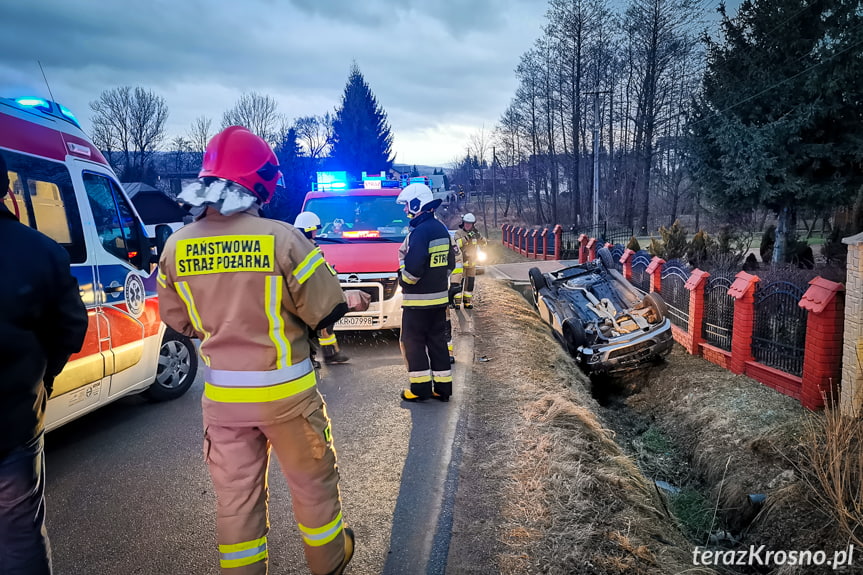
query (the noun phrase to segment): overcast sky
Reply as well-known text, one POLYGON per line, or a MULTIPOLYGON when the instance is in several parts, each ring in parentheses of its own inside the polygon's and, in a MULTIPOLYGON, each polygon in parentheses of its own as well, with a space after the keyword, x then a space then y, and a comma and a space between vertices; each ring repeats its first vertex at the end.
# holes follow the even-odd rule
POLYGON ((388 116, 393 133, 397 163, 447 166, 464 151, 472 133, 491 131, 516 91, 515 68, 520 57, 541 33, 547 0, 137 0, 38 0, 22 2, 0 0, 0 97, 49 96, 36 60, 42 63, 55 99, 73 111, 89 134, 89 105, 103 90, 122 85, 142 86, 164 96, 169 107, 168 136, 185 135, 196 116, 209 116, 217 128, 224 113, 245 90, 271 95, 279 102, 279 110, 290 118, 323 114, 339 104, 352 62, 356 62, 388 116))

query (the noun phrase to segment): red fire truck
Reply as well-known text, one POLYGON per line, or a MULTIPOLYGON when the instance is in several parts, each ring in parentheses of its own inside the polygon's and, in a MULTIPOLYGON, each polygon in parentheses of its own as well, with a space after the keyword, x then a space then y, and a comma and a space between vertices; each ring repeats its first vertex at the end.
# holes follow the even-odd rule
POLYGON ((409 220, 396 200, 405 182, 390 180, 383 174, 370 176, 364 173, 362 182, 351 183, 345 172, 319 172, 314 189, 306 195, 303 210, 313 212, 320 218, 322 227, 316 237, 326 259, 336 270, 343 287, 347 289, 361 289, 371 295, 371 303, 368 311, 348 313, 335 326, 335 330, 372 330, 400 328, 402 295, 398 284, 399 266, 398 250, 408 231, 409 220))

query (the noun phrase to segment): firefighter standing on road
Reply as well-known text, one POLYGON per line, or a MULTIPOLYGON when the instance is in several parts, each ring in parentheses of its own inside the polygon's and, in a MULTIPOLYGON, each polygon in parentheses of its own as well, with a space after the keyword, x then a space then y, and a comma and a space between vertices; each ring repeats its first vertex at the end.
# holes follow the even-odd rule
POLYGON ((459 308, 463 299, 465 309, 473 309, 473 291, 475 286, 476 266, 478 261, 479 247, 487 245, 487 241, 475 227, 476 217, 471 213, 467 213, 462 218, 462 222, 454 235, 463 260, 464 276, 462 291, 454 297, 454 307, 459 308))
POLYGON ((265 575, 267 571, 268 494, 267 475, 271 447, 275 452, 292 493, 294 515, 303 539, 306 559, 312 574, 341 574, 353 555, 354 535, 343 521, 339 488, 339 475, 326 407, 316 385, 316 374, 309 357, 308 329, 331 325, 350 308, 338 281, 321 254, 299 231, 289 224, 259 217, 259 207, 271 199, 280 176, 277 158, 268 144, 245 128, 232 126, 215 135, 206 148, 198 185, 187 187, 180 198, 194 206, 205 206, 205 213, 170 237, 161 257, 158 279, 161 319, 178 332, 201 339, 200 353, 206 368, 203 399, 204 451, 217 496, 217 526, 221 571, 225 575, 265 575))
POLYGON ((397 198, 397 202, 405 205, 405 213, 410 218, 409 231, 400 249, 400 283, 403 295, 403 311, 401 335, 401 345, 409 373, 410 389, 404 389, 401 394, 402 400, 414 402, 433 398, 447 402, 452 394, 452 377, 447 348, 446 322, 449 299, 449 276, 455 265, 455 257, 449 233, 445 225, 435 218, 434 211, 442 201, 434 199, 431 190, 424 184, 415 183, 405 187, 397 198))
MULTIPOLYGON (((328 326, 317 333, 318 342, 323 352, 325 364, 339 364, 348 362, 350 358, 340 350, 333 327, 334 326, 328 326)), ((321 229, 321 222, 319 217, 315 213, 308 211, 299 213, 293 225, 301 231, 311 242, 317 246, 315 239, 317 231, 321 229)), ((320 364, 313 357, 312 360, 316 367, 320 367, 320 364)))
MULTIPOLYGON (((449 282, 449 291, 448 295, 449 301, 449 307, 455 309, 454 299, 456 295, 460 293, 462 288, 463 264, 461 253, 457 245, 453 234, 449 234, 455 260, 455 267, 451 271, 449 282)), ((452 333, 452 312, 447 308, 446 330, 447 336, 447 345, 449 356, 449 360, 451 364, 455 363, 452 333)))

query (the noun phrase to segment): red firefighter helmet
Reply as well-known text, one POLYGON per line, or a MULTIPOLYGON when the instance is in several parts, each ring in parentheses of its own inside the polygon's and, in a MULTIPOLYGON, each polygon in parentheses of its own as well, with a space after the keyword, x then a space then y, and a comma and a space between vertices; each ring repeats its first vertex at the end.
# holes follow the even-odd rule
POLYGON ((214 177, 231 181, 242 186, 254 194, 262 204, 269 202, 281 177, 277 158, 272 148, 261 138, 244 127, 238 126, 230 126, 214 136, 208 144, 204 154, 201 170, 199 174, 199 178, 214 177))

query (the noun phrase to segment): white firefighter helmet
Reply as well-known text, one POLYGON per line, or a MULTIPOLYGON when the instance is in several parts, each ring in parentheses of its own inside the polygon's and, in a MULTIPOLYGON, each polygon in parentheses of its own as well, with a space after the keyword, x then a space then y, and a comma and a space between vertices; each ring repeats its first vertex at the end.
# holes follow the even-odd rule
POLYGON ((430 188, 424 184, 418 183, 413 183, 405 187, 401 192, 397 198, 397 203, 407 205, 409 216, 413 217, 417 215, 425 209, 434 209, 440 204, 440 200, 435 200, 432 192, 430 188))
POLYGON ((319 217, 314 213, 309 211, 305 211, 298 214, 293 226, 304 232, 309 232, 321 229, 321 222, 319 217))
POLYGON ((472 213, 468 213, 462 216, 462 221, 465 223, 474 223, 476 222, 476 218, 474 214, 472 213))

